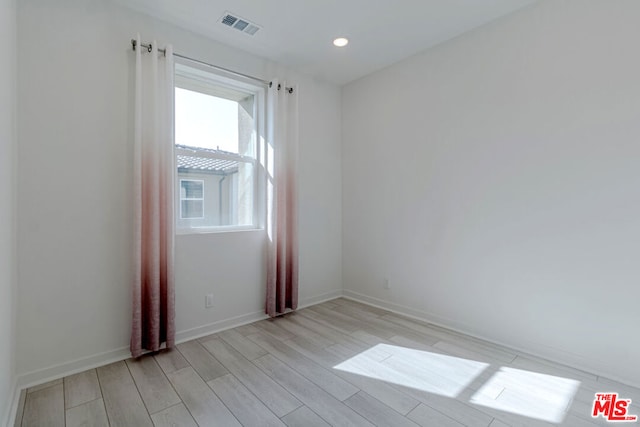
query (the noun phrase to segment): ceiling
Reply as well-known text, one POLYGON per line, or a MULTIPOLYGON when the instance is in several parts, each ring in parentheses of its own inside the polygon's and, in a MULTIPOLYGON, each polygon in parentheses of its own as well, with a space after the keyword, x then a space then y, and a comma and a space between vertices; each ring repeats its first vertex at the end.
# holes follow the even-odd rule
POLYGON ((127 6, 178 26, 187 28, 217 41, 272 60, 319 79, 341 85, 357 79, 528 5, 537 0, 125 0, 120 1, 127 6), (224 25, 218 21, 226 11, 259 25, 261 28, 253 37, 224 25), (350 44, 343 48, 335 48, 331 41, 339 35, 350 38, 350 44))

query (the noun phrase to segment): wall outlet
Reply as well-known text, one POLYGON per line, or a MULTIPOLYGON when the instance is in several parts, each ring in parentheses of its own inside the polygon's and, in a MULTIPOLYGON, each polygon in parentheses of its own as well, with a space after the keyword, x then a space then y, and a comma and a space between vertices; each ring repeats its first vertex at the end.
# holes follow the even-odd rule
POLYGON ((205 308, 212 308, 214 304, 214 299, 213 294, 207 294, 205 297, 205 308))
POLYGON ((384 289, 389 290, 391 287, 390 280, 387 278, 385 278, 383 286, 384 289))

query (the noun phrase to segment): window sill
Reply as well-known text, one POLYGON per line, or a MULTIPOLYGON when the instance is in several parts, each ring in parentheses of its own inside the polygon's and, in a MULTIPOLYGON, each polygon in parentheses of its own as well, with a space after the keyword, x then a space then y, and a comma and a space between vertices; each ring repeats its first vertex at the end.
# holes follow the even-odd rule
POLYGON ((256 232, 264 231, 264 228, 257 227, 252 225, 247 226, 228 226, 206 227, 200 227, 188 228, 176 229, 175 235, 179 235, 208 234, 230 233, 235 232, 247 232, 258 231, 256 232))

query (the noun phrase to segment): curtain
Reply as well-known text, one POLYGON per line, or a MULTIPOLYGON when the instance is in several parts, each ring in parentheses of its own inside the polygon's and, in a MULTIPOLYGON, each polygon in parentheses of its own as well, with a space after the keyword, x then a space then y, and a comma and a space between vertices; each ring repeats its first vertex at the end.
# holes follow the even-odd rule
POLYGON ((280 83, 275 79, 270 86, 267 97, 267 123, 268 127, 267 168, 268 175, 267 188, 267 232, 268 236, 266 313, 273 318, 289 309, 296 310, 298 303, 298 205, 297 180, 298 136, 297 87, 289 91, 286 82, 280 83))
POLYGON ((150 53, 142 47, 139 34, 136 47, 134 132, 135 244, 135 277, 133 285, 133 315, 131 341, 131 354, 137 358, 146 351, 156 351, 164 347, 169 348, 174 345, 175 330, 174 291, 174 219, 173 196, 174 189, 173 92, 173 55, 171 46, 167 46, 165 56, 159 55, 155 40, 150 53))

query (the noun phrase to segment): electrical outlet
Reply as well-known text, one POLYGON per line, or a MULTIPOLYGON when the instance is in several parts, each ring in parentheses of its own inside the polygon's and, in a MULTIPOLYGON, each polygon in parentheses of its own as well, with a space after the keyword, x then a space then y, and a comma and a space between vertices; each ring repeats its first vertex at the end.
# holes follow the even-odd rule
POLYGON ((388 278, 385 278, 383 286, 384 289, 389 290, 391 288, 390 281, 388 278))
POLYGON ((212 308, 214 304, 214 299, 213 294, 207 294, 205 297, 205 308, 212 308))

